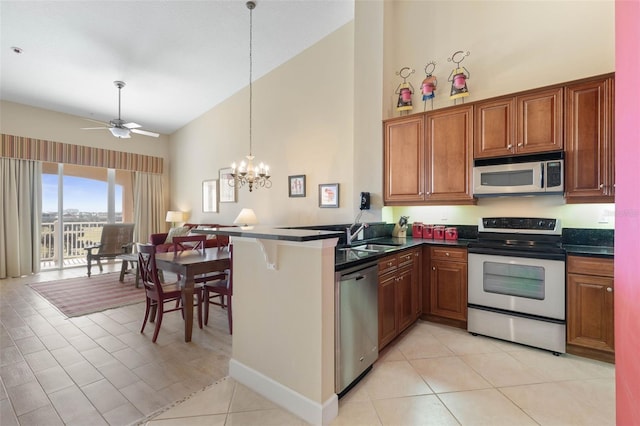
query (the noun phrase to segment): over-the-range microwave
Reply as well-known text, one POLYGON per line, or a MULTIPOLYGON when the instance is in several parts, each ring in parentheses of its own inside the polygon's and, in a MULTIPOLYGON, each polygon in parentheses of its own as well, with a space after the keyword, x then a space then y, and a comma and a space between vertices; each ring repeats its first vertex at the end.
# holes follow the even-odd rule
POLYGON ((473 177, 474 196, 479 197, 515 195, 545 195, 564 194, 564 163, 562 151, 552 153, 500 158, 474 160, 473 177))

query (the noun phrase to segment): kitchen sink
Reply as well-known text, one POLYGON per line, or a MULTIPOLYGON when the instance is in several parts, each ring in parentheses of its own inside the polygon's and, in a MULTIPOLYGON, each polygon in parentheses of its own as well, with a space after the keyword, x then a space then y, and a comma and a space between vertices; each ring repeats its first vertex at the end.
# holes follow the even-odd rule
POLYGON ((377 244, 366 244, 362 245, 356 246, 351 247, 351 250, 371 252, 383 252, 397 248, 397 247, 393 245, 377 244))

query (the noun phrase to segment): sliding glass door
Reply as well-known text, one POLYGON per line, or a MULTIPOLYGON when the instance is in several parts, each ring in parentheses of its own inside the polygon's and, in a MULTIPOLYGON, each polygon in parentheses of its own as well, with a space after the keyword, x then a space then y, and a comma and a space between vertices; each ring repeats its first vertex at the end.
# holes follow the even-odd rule
POLYGON ((43 180, 41 255, 42 269, 59 269, 67 267, 86 265, 86 247, 99 243, 103 224, 121 222, 132 217, 131 184, 131 173, 112 169, 53 163, 43 163, 43 180))

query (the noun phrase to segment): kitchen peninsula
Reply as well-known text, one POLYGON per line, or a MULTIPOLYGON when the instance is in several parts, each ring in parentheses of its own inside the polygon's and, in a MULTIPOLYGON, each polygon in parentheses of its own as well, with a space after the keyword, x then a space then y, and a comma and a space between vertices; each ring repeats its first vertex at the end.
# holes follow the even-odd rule
POLYGON ((233 308, 234 322, 229 373, 231 377, 312 424, 327 424, 338 414, 338 399, 335 393, 334 292, 335 247, 342 232, 293 229, 257 228, 247 229, 236 227, 197 231, 201 233, 213 233, 233 237, 233 275, 234 285, 233 308))

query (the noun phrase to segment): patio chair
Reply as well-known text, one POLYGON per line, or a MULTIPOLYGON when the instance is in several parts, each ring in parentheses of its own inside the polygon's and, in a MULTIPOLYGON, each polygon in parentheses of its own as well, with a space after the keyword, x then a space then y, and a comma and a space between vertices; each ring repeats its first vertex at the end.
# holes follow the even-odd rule
POLYGON ((101 273, 103 270, 101 259, 106 258, 114 258, 119 255, 131 252, 133 245, 133 236, 134 224, 130 223, 120 223, 116 224, 104 224, 100 239, 100 243, 84 247, 86 251, 87 268, 89 278, 91 274, 92 263, 95 259, 101 273))

